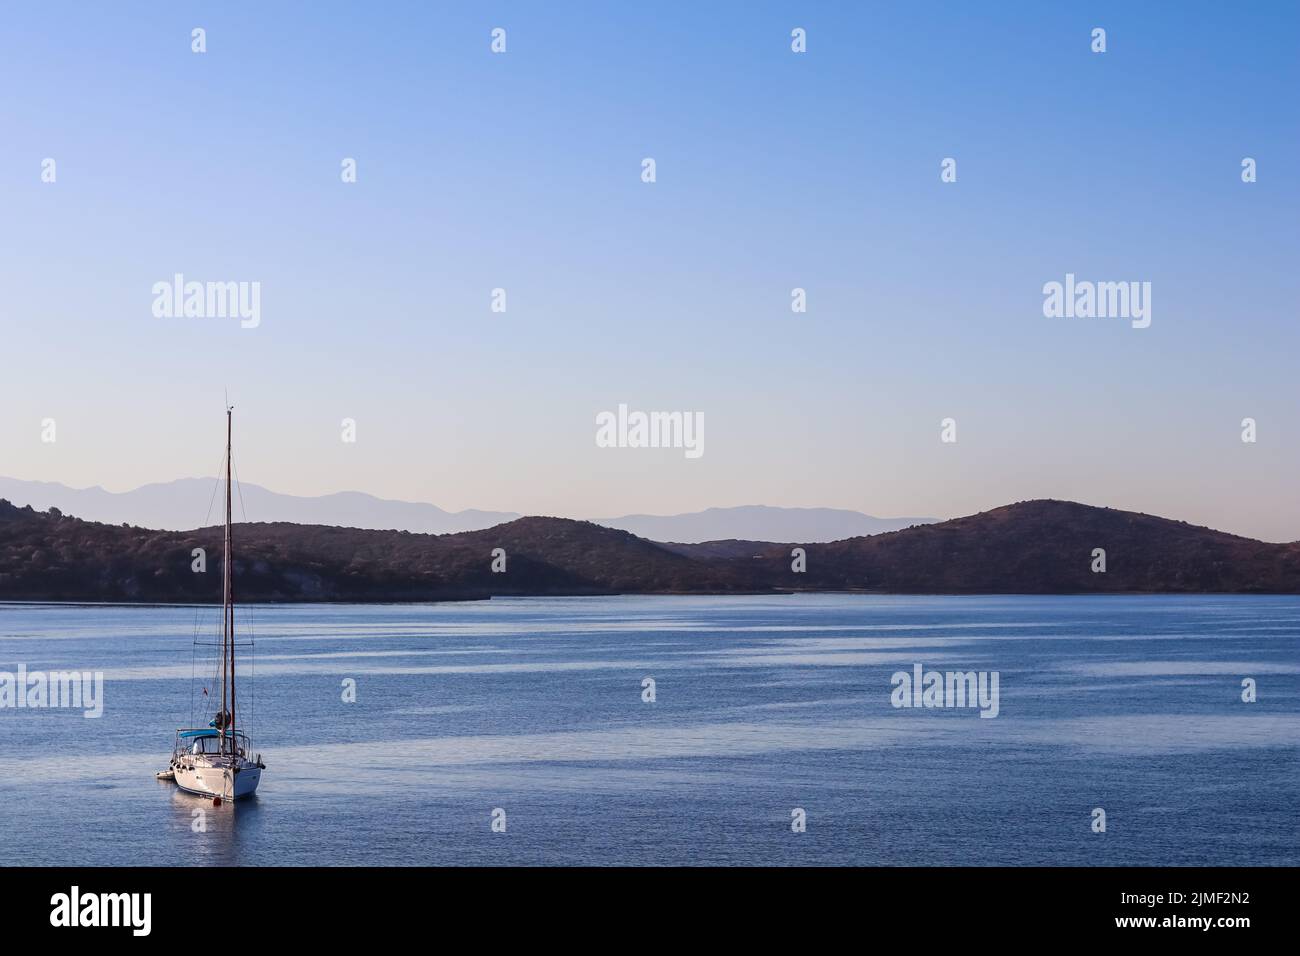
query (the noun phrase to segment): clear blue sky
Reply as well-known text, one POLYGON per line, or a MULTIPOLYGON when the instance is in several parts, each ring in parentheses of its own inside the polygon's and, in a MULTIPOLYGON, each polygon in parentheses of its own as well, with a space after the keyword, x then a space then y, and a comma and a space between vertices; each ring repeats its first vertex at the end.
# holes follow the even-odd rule
POLYGON ((884 515, 954 516, 1029 497, 1059 497, 1154 512, 1274 540, 1300 539, 1297 266, 1300 8, 1294 3, 613 4, 47 3, 5 9, 0 29, 0 218, 4 375, 0 382, 0 475, 120 489, 216 471, 224 388, 237 406, 237 459, 243 479, 301 495, 348 489, 439 504, 580 517, 751 503, 847 507, 884 515), (594 416, 623 402, 641 410, 699 410, 706 418, 705 453, 596 448, 594 416), (1152 282, 1153 324, 1043 317, 1041 286, 1065 276, 1152 282), (179 271, 191 279, 261 282, 261 324, 153 317, 151 286, 179 271), (808 313, 790 313, 790 288, 808 289, 808 313), (358 159, 359 183, 340 182, 342 157, 358 159), (507 288, 508 313, 489 312, 491 288, 507 288), (507 29, 508 53, 489 53, 490 30, 507 29), (939 443, 942 418, 958 420, 958 443, 939 443), (957 158, 958 183, 939 182, 942 158, 957 158), (1244 416, 1258 420, 1258 444, 1239 441, 1244 416), (791 28, 808 30, 808 53, 790 52, 791 28), (358 421, 357 444, 340 442, 341 418, 358 421), (641 158, 657 159, 658 182, 640 182, 641 158), (1258 160, 1259 182, 1240 182, 1244 156, 1258 160), (194 26, 207 29, 207 54, 189 50, 194 26), (1094 26, 1107 29, 1108 52, 1089 51, 1094 26), (57 184, 40 183, 43 158, 57 160, 57 184), (41 419, 57 420, 57 442, 41 443, 41 419))

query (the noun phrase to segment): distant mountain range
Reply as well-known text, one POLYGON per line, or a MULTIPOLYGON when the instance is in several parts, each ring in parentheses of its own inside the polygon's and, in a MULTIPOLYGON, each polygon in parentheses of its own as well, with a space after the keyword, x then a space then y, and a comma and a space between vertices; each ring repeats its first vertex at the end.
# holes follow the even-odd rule
POLYGON ((618 518, 593 519, 596 524, 628 531, 640 537, 656 541, 692 544, 730 539, 816 543, 900 530, 914 525, 933 523, 935 518, 880 518, 849 510, 822 508, 782 508, 759 505, 708 509, 698 512, 668 516, 630 515, 618 518))
MULTIPOLYGON (((236 525, 235 593, 242 601, 430 601, 512 595, 572 595, 625 593, 777 593, 801 590, 903 593, 1064 593, 1179 592, 1300 593, 1300 543, 1271 544, 1153 516, 1060 501, 1040 500, 1013 504, 964 518, 825 544, 798 543, 805 551, 806 571, 793 570, 792 545, 741 541, 663 545, 589 522, 537 517, 520 518, 489 529, 440 535, 275 523, 236 525), (505 551, 505 573, 492 571, 493 549, 505 551), (1105 571, 1095 571, 1097 549, 1105 550, 1105 571)), ((0 600, 179 602, 219 603, 221 528, 174 532, 92 523, 55 512, 39 512, 0 500, 0 600), (194 548, 206 549, 207 573, 191 571, 194 548)))
MULTIPOLYGON (((256 484, 236 484, 240 495, 234 502, 236 521, 245 513, 252 520, 441 534, 487 528, 520 517, 514 513, 469 510, 451 513, 431 504, 393 501, 358 492, 343 492, 315 497, 302 497, 274 492, 256 484)), ((159 530, 189 530, 214 522, 220 515, 220 502, 214 498, 217 479, 185 479, 145 485, 128 492, 114 493, 99 487, 76 489, 58 483, 26 481, 0 477, 0 497, 44 511, 52 506, 88 520, 114 524, 124 523, 159 530)))
MULTIPOLYGON (((851 510, 744 506, 668 516, 638 515, 592 520, 603 526, 625 530, 651 540, 693 543, 733 538, 770 541, 822 542, 885 532, 935 520, 928 518, 881 519, 851 510)), ((431 504, 388 500, 355 491, 312 497, 281 494, 253 484, 240 484, 241 501, 235 501, 236 521, 246 514, 249 520, 380 530, 403 530, 417 533, 442 534, 485 529, 520 517, 518 513, 472 510, 449 512, 431 504)), ((58 483, 29 481, 0 477, 0 498, 41 511, 53 507, 86 520, 176 531, 193 529, 216 520, 219 512, 215 504, 209 509, 217 483, 215 479, 186 479, 146 485, 128 492, 114 493, 99 487, 77 489, 58 483)))

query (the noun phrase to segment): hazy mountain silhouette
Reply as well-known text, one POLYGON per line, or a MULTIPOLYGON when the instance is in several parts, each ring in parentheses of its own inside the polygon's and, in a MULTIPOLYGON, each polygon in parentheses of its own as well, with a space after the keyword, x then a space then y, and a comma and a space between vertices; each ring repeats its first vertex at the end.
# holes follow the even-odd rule
POLYGON ((826 542, 899 530, 915 525, 933 523, 935 518, 880 518, 850 510, 823 508, 782 508, 759 505, 723 508, 711 508, 698 512, 665 516, 637 514, 614 518, 593 519, 597 524, 629 531, 641 537, 657 541, 693 544, 734 539, 752 541, 826 542))
MULTIPOLYGON (((896 530, 935 519, 921 518, 884 519, 841 509, 745 506, 666 516, 638 515, 592 520, 599 525, 628 531, 651 540, 690 543, 736 538, 769 541, 823 542, 896 530)), ((235 501, 235 515, 259 522, 280 522, 436 534, 485 529, 519 517, 518 513, 475 510, 449 512, 431 504, 390 500, 359 492, 343 492, 311 498, 274 492, 256 484, 239 484, 243 499, 235 501)), ((190 530, 215 521, 219 514, 216 504, 208 511, 217 479, 187 479, 151 484, 123 493, 113 493, 99 487, 75 489, 59 483, 26 481, 0 477, 0 498, 41 511, 54 507, 87 520, 165 530, 190 530)))
MULTIPOLYGON (((274 492, 255 484, 239 483, 234 508, 237 521, 245 512, 250 520, 439 534, 487 528, 518 517, 517 513, 471 510, 451 513, 431 504, 388 500, 359 492, 344 492, 314 497, 296 496, 274 492)), ((216 479, 186 479, 145 485, 128 492, 114 493, 99 487, 74 489, 58 483, 24 481, 0 477, 0 497, 41 511, 53 507, 87 520, 165 530, 189 530, 213 523, 220 515, 220 496, 207 511, 218 483, 216 479)))

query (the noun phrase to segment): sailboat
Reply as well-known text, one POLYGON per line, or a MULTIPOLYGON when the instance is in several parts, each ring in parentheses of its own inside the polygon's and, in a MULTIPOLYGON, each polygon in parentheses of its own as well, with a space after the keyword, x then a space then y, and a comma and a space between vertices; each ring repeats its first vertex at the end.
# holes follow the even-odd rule
POLYGON ((231 463, 232 407, 227 407, 227 439, 225 463, 225 518, 223 568, 223 612, 220 666, 221 703, 218 712, 205 728, 178 728, 168 770, 155 774, 160 779, 172 780, 184 791, 211 799, 214 805, 252 795, 256 790, 265 767, 260 754, 253 756, 249 737, 238 729, 236 699, 235 619, 233 589, 231 463))

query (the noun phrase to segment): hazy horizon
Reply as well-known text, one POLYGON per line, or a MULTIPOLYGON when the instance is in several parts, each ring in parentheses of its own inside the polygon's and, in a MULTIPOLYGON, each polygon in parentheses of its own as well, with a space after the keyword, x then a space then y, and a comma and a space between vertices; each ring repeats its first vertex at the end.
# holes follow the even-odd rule
MULTIPOLYGON (((651 540, 694 543, 735 537, 766 541, 804 540, 809 542, 830 541, 863 534, 874 534, 896 529, 890 526, 870 531, 864 528, 838 535, 808 533, 791 535, 728 534, 667 537, 634 527, 635 519, 646 519, 647 526, 659 520, 702 518, 716 512, 729 513, 758 510, 789 513, 827 513, 817 528, 837 527, 830 513, 865 518, 901 529, 913 523, 926 524, 961 518, 1034 499, 1020 499, 995 503, 969 513, 931 516, 907 515, 889 515, 824 505, 773 505, 761 502, 709 505, 674 513, 630 512, 618 515, 574 514, 562 515, 522 512, 517 509, 472 507, 455 510, 443 508, 438 502, 383 498, 355 488, 342 488, 313 495, 298 495, 258 482, 236 482, 236 488, 251 487, 276 497, 287 497, 303 502, 313 502, 340 496, 359 495, 374 499, 378 504, 435 508, 453 518, 469 515, 495 516, 497 520, 475 522, 460 530, 475 530, 523 517, 563 517, 623 528, 651 540)), ((125 498, 152 487, 162 488, 191 482, 210 483, 217 488, 222 478, 213 476, 190 476, 150 483, 118 492, 96 485, 75 488, 59 482, 45 482, 0 475, 0 500, 9 497, 5 485, 10 481, 38 484, 52 484, 74 493, 101 492, 111 496, 125 498)), ((366 514, 368 524, 351 521, 313 521, 259 514, 236 508, 235 522, 294 521, 298 523, 318 523, 381 529, 398 526, 382 523, 381 511, 366 514)), ((160 530, 190 530, 201 523, 151 523, 123 517, 89 517, 74 510, 68 513, 86 520, 116 523, 122 520, 160 530)), ((1247 535, 1228 527, 1205 526, 1211 529, 1271 543, 1290 543, 1296 539, 1247 535)), ((1097 501, 1074 501, 1085 506, 1115 509, 1113 505, 1097 501)), ((1161 518, 1186 521, 1178 515, 1159 512, 1139 512, 1161 518)), ((21 507, 31 502, 10 500, 21 507)), ((698 522, 699 527, 707 526, 707 522, 698 522)), ((443 529, 431 533, 447 533, 443 529)), ((37 510, 46 510, 43 503, 37 510)), ((416 532, 424 529, 407 528, 416 532)))
POLYGON ((1024 3, 871 8, 768 6, 535 8, 508 3, 462 8, 396 3, 361 17, 347 5, 282 3, 272 9, 158 5, 144 18, 89 4, 14 8, 0 37, 0 73, 11 91, 0 161, 7 367, 0 388, 0 475, 115 490, 216 472, 224 441, 223 396, 235 405, 235 461, 244 481, 304 497, 346 490, 441 507, 566 516, 676 514, 745 503, 950 518, 1041 497, 1150 513, 1269 541, 1300 540, 1300 425, 1294 411, 1300 277, 1293 265, 1300 190, 1287 165, 1300 145, 1294 103, 1300 10, 1185 3, 1077 10, 1024 3), (1043 286, 1066 280, 1151 282, 1151 322, 1045 317, 1043 286), (260 282, 260 322, 155 316, 153 286, 178 274, 199 282, 260 282), (597 447, 595 418, 620 407, 702 414, 703 450, 597 447), (494 27, 508 30, 507 53, 490 52, 494 27), (1242 158, 1258 161, 1258 182, 1241 181, 1242 158), (1089 50, 1094 27, 1107 29, 1107 52, 1089 50), (940 182, 942 160, 957 160, 957 182, 940 182), (807 53, 791 52, 794 27, 807 30, 807 53), (191 52, 192 28, 206 29, 206 53, 191 52), (791 312, 792 289, 806 289, 807 312, 791 312), (340 181, 344 159, 357 160, 357 182, 340 181), (956 419, 956 443, 939 440, 945 418, 956 419), (1257 442, 1240 440, 1246 417, 1258 422, 1257 442), (643 158, 656 159, 656 182, 641 181, 643 158), (507 290, 507 311, 490 311, 495 288, 507 290), (57 181, 41 182, 44 159, 57 160, 57 181), (343 420, 355 421, 355 443, 340 440, 343 420))
MULTIPOLYGON (((731 539, 817 543, 886 532, 932 522, 934 518, 918 516, 873 516, 850 510, 822 508, 789 508, 748 504, 667 515, 583 515, 577 517, 653 540, 692 543, 731 539)), ((440 534, 481 530, 527 516, 517 512, 477 509, 449 512, 432 503, 379 498, 354 490, 343 490, 322 496, 298 497, 252 482, 237 483, 235 521, 276 522, 440 534)), ((23 481, 0 475, 0 500, 42 511, 57 507, 62 513, 90 521, 172 531, 187 531, 215 523, 220 512, 213 510, 220 498, 220 479, 191 477, 150 484, 123 492, 111 492, 99 486, 76 489, 59 483, 23 481)))

